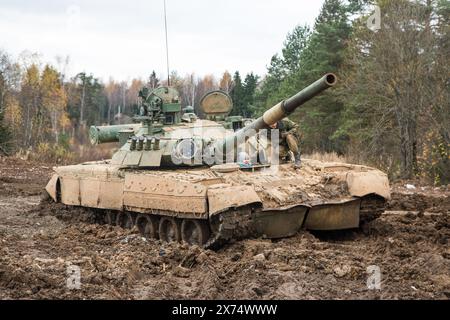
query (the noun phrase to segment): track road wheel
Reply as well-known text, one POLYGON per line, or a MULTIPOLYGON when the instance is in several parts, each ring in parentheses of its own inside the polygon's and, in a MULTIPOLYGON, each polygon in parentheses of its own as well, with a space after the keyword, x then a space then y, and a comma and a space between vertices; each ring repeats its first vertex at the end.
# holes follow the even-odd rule
POLYGON ((136 221, 136 225, 138 229, 142 236, 148 239, 158 239, 158 230, 159 226, 157 218, 149 215, 143 214, 139 214, 136 221))
POLYGON ((170 217, 163 217, 160 219, 159 226, 159 235, 160 239, 166 242, 177 242, 181 241, 181 234, 179 221, 174 218, 170 217))
POLYGON ((210 230, 207 221, 203 220, 184 219, 181 225, 181 234, 182 240, 192 245, 196 245, 203 246, 208 240, 210 236, 210 230))
POLYGON ((121 227, 125 229, 132 229, 134 226, 134 219, 131 213, 127 212, 120 212, 117 214, 116 221, 116 225, 121 227))

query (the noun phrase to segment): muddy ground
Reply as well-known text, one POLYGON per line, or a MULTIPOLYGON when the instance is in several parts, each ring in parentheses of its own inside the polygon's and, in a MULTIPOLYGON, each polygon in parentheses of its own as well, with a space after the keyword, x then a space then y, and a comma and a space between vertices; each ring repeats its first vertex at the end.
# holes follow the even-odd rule
POLYGON ((315 234, 303 232, 292 238, 274 242, 260 239, 243 241, 229 245, 217 252, 176 244, 162 244, 157 241, 145 240, 133 231, 124 231, 115 227, 95 224, 92 216, 85 213, 77 217, 60 207, 40 204, 40 193, 51 173, 50 166, 8 158, 0 158, 0 299, 256 299, 450 299, 450 256, 449 237, 450 189, 420 186, 411 191, 400 184, 393 186, 393 196, 388 212, 362 230, 327 234, 315 234), (373 264, 381 268, 381 290, 367 290, 367 268, 373 264), (78 266, 81 274, 81 289, 67 288, 68 266, 78 266))

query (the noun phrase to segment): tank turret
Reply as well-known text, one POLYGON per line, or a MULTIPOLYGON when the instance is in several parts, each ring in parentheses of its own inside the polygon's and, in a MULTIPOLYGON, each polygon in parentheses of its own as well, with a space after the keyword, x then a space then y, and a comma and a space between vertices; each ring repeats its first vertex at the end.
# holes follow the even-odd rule
POLYGON ((300 106, 336 83, 336 75, 328 74, 290 98, 281 102, 268 110, 262 116, 236 131, 226 126, 224 121, 231 111, 232 105, 231 98, 225 92, 219 91, 210 92, 202 98, 200 106, 202 112, 206 119, 197 119, 188 115, 183 117, 178 91, 173 88, 163 87, 150 91, 144 88, 140 93, 142 100, 142 105, 139 114, 133 119, 140 124, 91 128, 91 141, 96 143, 116 141, 121 141, 121 149, 114 154, 112 160, 113 164, 132 167, 151 168, 159 167, 215 165, 219 163, 236 161, 237 155, 236 146, 241 142, 245 142, 262 130, 290 115, 300 106), (228 152, 231 148, 225 149, 230 146, 235 155, 230 157, 228 152))

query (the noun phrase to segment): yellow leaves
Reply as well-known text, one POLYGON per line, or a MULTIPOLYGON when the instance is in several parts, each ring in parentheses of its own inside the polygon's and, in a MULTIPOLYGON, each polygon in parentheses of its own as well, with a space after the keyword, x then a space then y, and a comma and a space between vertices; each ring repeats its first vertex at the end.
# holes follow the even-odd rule
POLYGON ((50 144, 47 142, 42 142, 37 145, 36 152, 39 154, 45 154, 49 152, 50 148, 50 144))
POLYGON ((59 119, 59 124, 62 128, 66 128, 67 129, 71 127, 71 122, 69 117, 67 113, 65 112, 63 113, 62 113, 59 119))
POLYGON ((228 92, 231 90, 232 82, 232 78, 231 74, 227 71, 225 71, 220 81, 219 85, 221 90, 228 92))
POLYGON ((206 89, 207 88, 214 88, 215 86, 216 81, 215 80, 214 75, 210 74, 209 75, 205 75, 203 79, 203 83, 206 89))
POLYGON ((36 64, 32 64, 31 66, 26 69, 25 76, 23 81, 23 85, 29 86, 33 88, 35 88, 39 87, 40 83, 40 72, 38 67, 36 64))
POLYGON ((143 88, 145 84, 144 83, 141 79, 133 79, 130 86, 127 91, 126 93, 127 97, 127 101, 132 101, 130 102, 138 104, 139 100, 138 95, 139 91, 143 88))
POLYGON ((64 89, 61 85, 58 72, 54 69, 52 67, 46 66, 42 74, 41 87, 42 103, 44 108, 51 112, 52 111, 62 111, 65 109, 67 102, 67 97, 64 89))

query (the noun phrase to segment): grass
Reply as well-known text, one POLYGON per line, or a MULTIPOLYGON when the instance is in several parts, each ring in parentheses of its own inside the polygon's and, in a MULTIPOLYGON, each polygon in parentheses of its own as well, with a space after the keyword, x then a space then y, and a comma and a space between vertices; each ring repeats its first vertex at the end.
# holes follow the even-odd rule
POLYGON ((316 152, 302 156, 303 158, 327 162, 348 163, 355 163, 349 157, 340 155, 334 152, 330 153, 323 153, 316 152))

